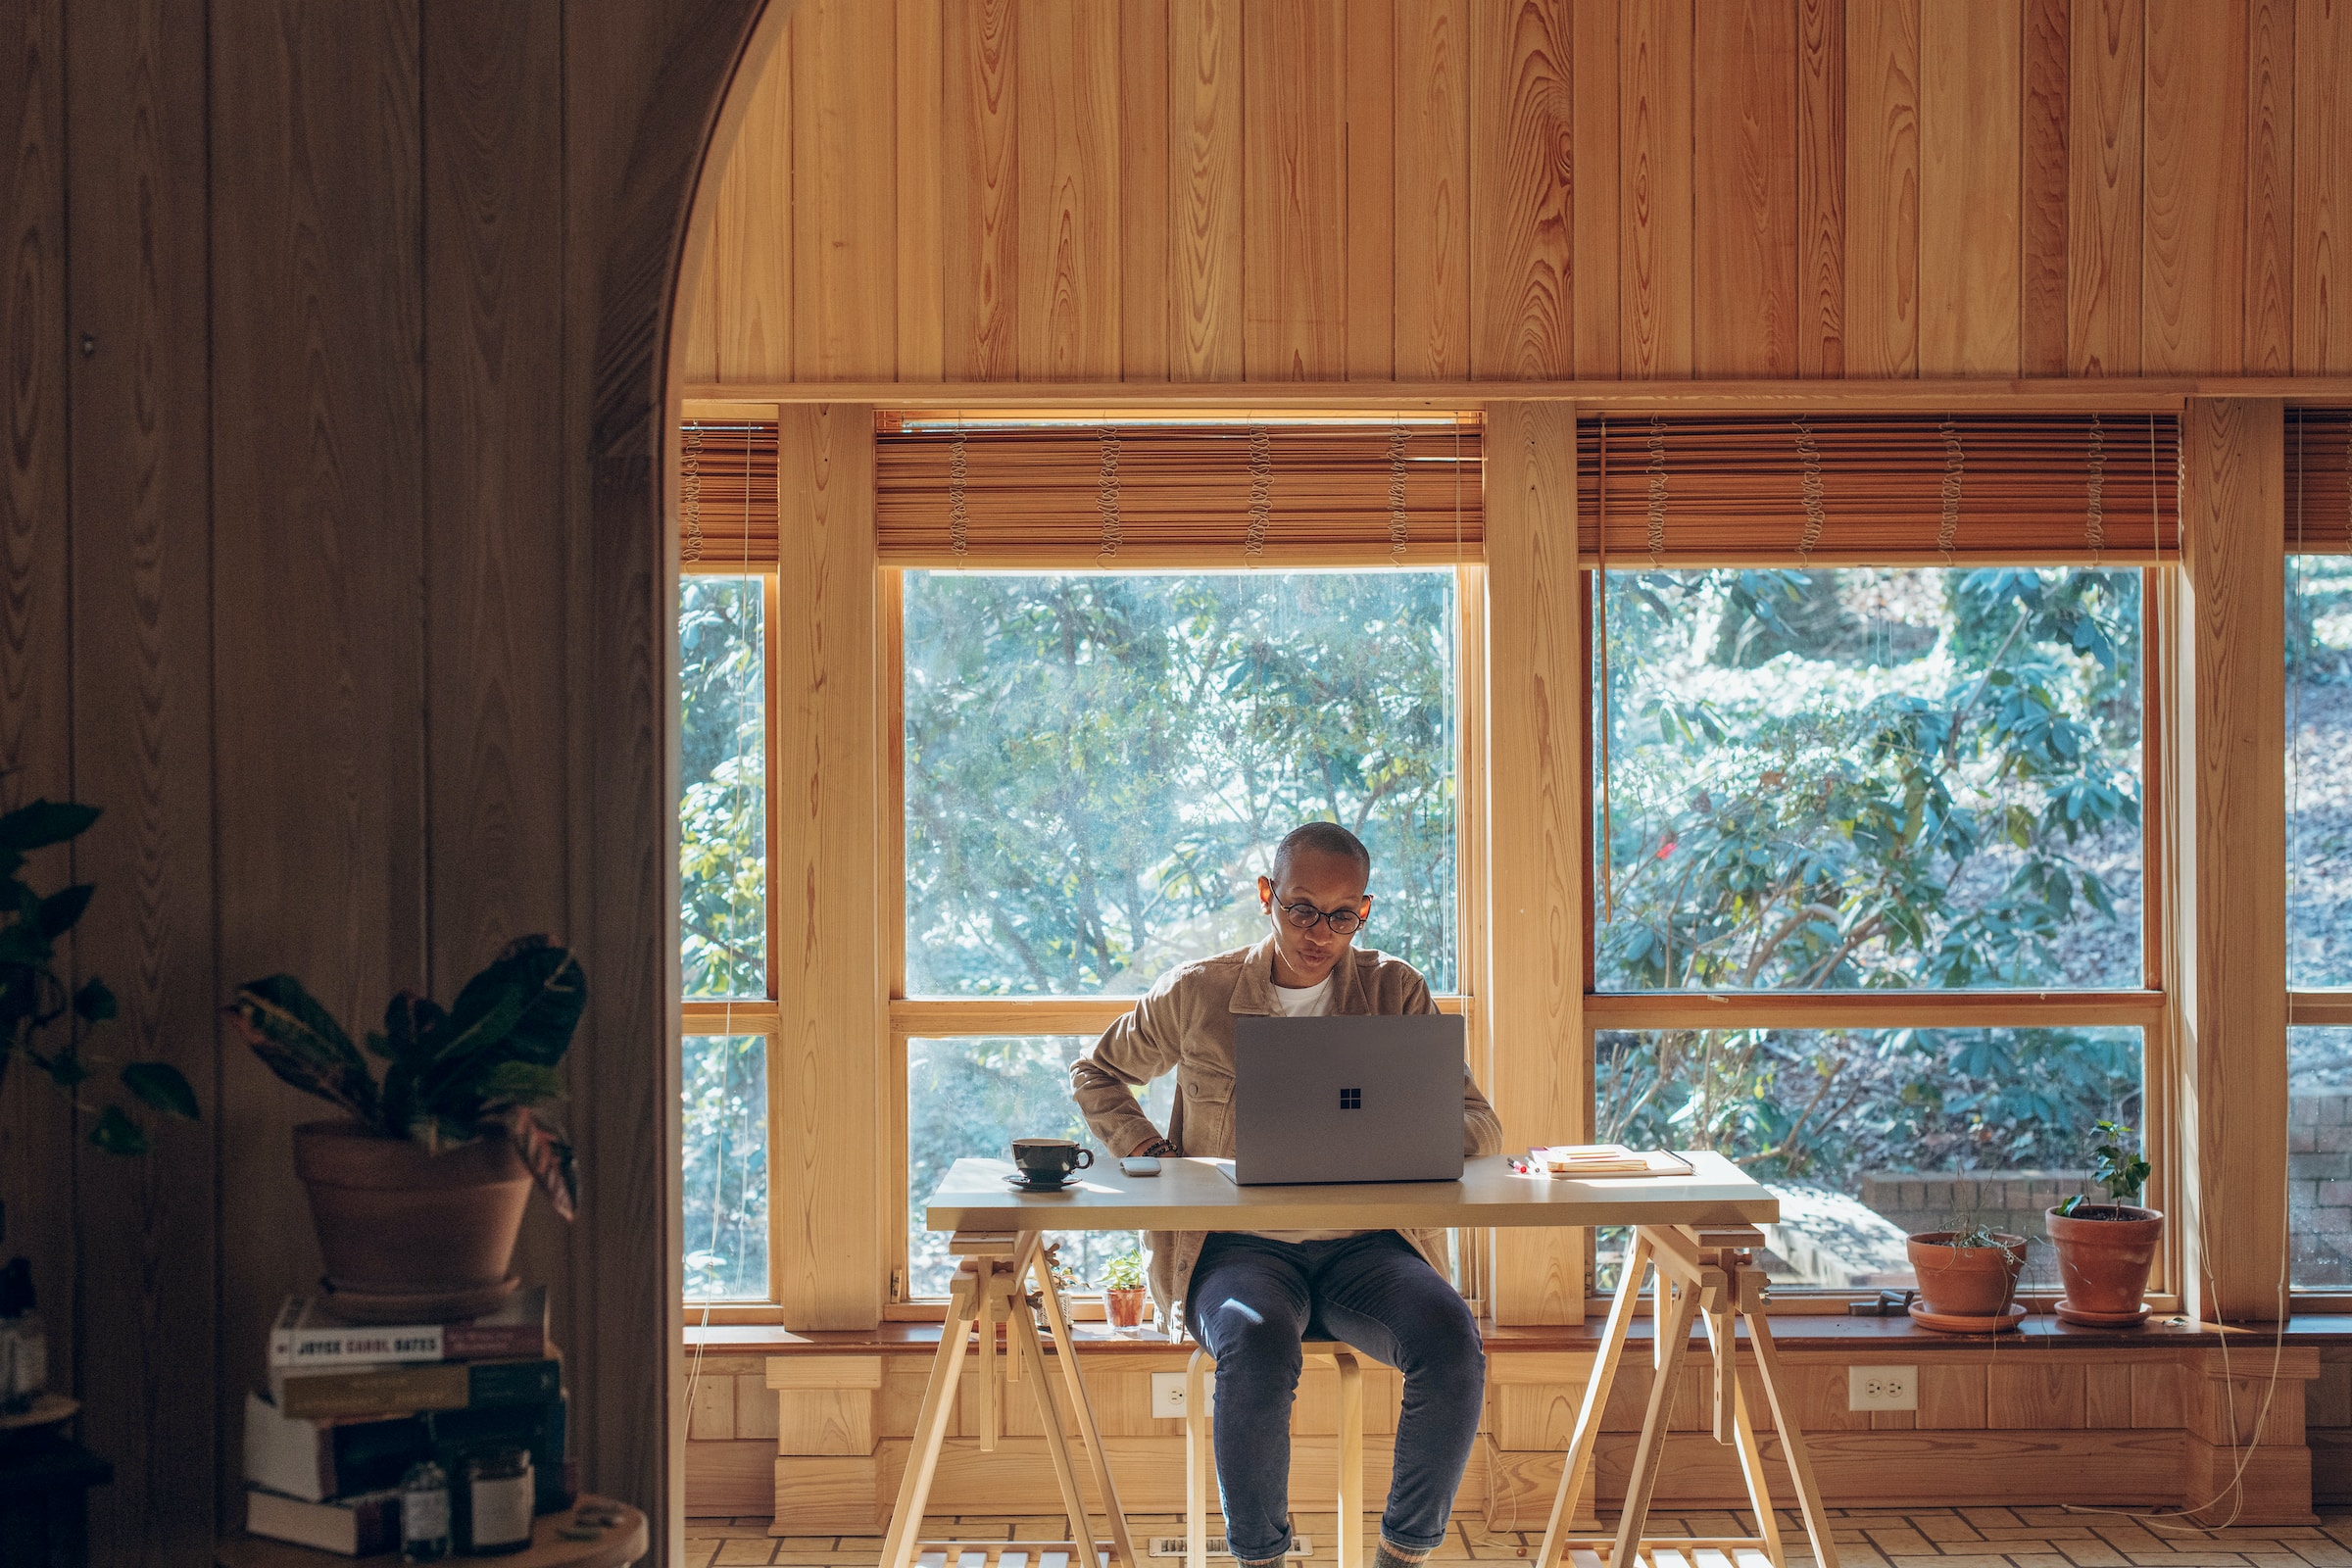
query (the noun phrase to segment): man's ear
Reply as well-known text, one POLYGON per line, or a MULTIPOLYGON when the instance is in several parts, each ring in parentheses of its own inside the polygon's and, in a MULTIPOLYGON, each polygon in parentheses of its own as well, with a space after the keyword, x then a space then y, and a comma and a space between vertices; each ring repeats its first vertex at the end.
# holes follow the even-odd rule
POLYGON ((1261 875, 1256 879, 1257 889, 1261 904, 1261 908, 1270 911, 1274 888, 1270 879, 1261 875))

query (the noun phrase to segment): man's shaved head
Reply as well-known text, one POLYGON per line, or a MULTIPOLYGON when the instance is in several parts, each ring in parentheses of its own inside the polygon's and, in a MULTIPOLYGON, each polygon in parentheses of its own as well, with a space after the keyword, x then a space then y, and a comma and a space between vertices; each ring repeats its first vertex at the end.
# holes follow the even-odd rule
POLYGON ((1355 835, 1337 823, 1328 821, 1312 821, 1296 828, 1280 842, 1274 854, 1272 876, 1278 886, 1282 884, 1292 857, 1298 853, 1315 853, 1351 859, 1368 880, 1372 863, 1368 850, 1355 835))

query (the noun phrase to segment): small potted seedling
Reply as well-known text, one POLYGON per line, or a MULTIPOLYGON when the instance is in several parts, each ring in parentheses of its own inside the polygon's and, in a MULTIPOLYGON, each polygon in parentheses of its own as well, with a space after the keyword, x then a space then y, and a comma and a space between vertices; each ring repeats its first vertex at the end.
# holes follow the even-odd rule
POLYGON ((1102 1278, 1105 1317, 1115 1332, 1126 1333, 1140 1329, 1146 1293, 1146 1284, 1140 1257, 1131 1251, 1110 1260, 1104 1267, 1102 1278))
POLYGON ((2015 1285, 2026 1258, 2028 1239, 1975 1224, 1955 1229, 1914 1234, 1906 1239, 1907 1253, 1918 1282, 1920 1303, 1913 1315, 1929 1327, 1947 1327, 1960 1332, 1981 1332, 2007 1327, 2015 1285))
POLYGON ((2129 1126, 2103 1119, 2094 1128, 2099 1141, 2093 1151, 2093 1178, 2105 1189, 2108 1200, 2100 1203, 2078 1194, 2046 1211, 2047 1232, 2057 1254, 2064 1295, 2054 1310, 2065 1321, 2093 1326, 2127 1326, 2142 1322, 2150 1310, 2142 1298, 2163 1230, 2163 1213, 2136 1203, 2151 1170, 2129 1126))

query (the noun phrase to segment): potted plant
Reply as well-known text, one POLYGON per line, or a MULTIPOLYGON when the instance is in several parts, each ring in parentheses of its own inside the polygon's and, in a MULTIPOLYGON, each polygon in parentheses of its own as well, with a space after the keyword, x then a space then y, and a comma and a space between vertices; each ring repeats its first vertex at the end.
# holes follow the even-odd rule
POLYGON ((2142 1298, 2163 1228, 2162 1212, 2135 1204, 2151 1169, 2133 1140, 2133 1128, 2103 1119, 2093 1129, 2100 1141, 2093 1151, 2093 1177, 2106 1191, 2108 1202, 2098 1204, 2078 1194, 2046 1211, 2047 1232, 2056 1250, 2064 1294, 2054 1310, 2065 1321, 2096 1326, 2124 1326, 2144 1321, 2149 1309, 2142 1298))
POLYGON ((1976 1224, 1959 1229, 1915 1234, 1906 1239, 1907 1253, 1918 1281, 1922 1320, 1933 1328, 1935 1319, 1967 1320, 1970 1332, 1981 1332, 1996 1323, 2005 1326, 2016 1283, 2026 1258, 2028 1239, 1976 1224))
POLYGON ((516 1284, 507 1271, 533 1182, 566 1221, 576 1212, 573 1152, 538 1108, 563 1097, 557 1072, 585 1005, 585 976, 571 954, 537 935, 514 942, 465 985, 448 1010, 411 991, 392 998, 380 1031, 367 1035, 367 1051, 385 1063, 380 1084, 347 1033, 293 976, 280 974, 243 986, 223 1010, 255 1053, 280 1079, 342 1109, 342 1118, 304 1123, 295 1129, 295 1164, 306 1187, 337 1311, 362 1320, 434 1309, 451 1314, 485 1310, 516 1284))
POLYGON ((1105 1265, 1102 1276, 1103 1297, 1106 1319, 1114 1331, 1124 1332, 1140 1329, 1144 1303, 1147 1293, 1141 1258, 1132 1250, 1112 1259, 1105 1265))

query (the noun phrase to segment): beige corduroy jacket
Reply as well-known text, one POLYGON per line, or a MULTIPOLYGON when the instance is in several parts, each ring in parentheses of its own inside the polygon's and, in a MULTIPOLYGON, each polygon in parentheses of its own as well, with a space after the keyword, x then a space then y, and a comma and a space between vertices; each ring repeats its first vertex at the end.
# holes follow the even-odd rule
MULTIPOLYGON (((1235 1017, 1281 1014, 1272 980, 1273 938, 1251 946, 1182 966, 1167 975, 1072 1066, 1073 1097, 1102 1147, 1121 1156, 1150 1146, 1160 1136, 1142 1109, 1133 1090, 1172 1070, 1177 1074, 1177 1096, 1165 1136, 1186 1156, 1230 1157, 1234 1152, 1235 1017)), ((1335 966, 1329 1013, 1340 1015, 1419 1014, 1436 1010, 1425 981, 1409 964, 1372 950, 1349 948, 1335 966)), ((1162 1324, 1183 1303, 1205 1233, 1147 1233, 1150 1283, 1162 1324)), ((1494 1153, 1501 1148, 1501 1124, 1465 1065, 1463 1089, 1464 1150, 1468 1157, 1494 1153)), ((1442 1273, 1447 1269, 1444 1230, 1413 1230, 1398 1233, 1442 1273)))

